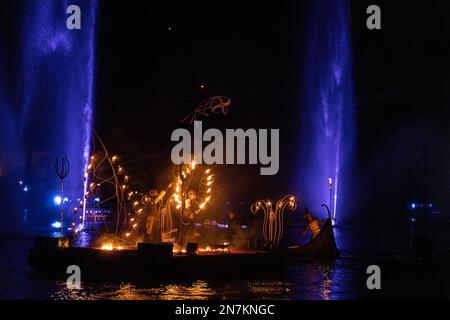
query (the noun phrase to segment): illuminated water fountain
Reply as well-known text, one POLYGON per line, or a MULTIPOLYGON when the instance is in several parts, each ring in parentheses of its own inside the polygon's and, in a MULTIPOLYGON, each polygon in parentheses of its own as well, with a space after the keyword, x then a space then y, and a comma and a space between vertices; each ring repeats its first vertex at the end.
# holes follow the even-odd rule
POLYGON ((354 124, 353 107, 353 90, 352 67, 350 2, 346 0, 326 0, 322 1, 311 1, 311 9, 306 48, 307 48, 306 58, 303 70, 304 74, 304 83, 302 88, 303 102, 301 115, 302 127, 301 135, 298 189, 304 197, 306 205, 315 212, 320 212, 320 204, 328 204, 331 208, 332 216, 338 220, 343 218, 340 214, 347 201, 341 201, 349 185, 349 166, 351 162, 353 151, 354 124), (333 186, 331 198, 329 188, 329 178, 332 178, 333 186))
MULTIPOLYGON (((86 190, 86 182, 83 176, 89 162, 90 146, 90 129, 89 124, 93 116, 94 88, 96 0, 77 1, 77 5, 81 8, 82 20, 81 30, 68 30, 66 21, 70 15, 66 12, 71 3, 67 1, 49 0, 26 1, 24 6, 22 53, 21 105, 20 128, 27 164, 22 176, 36 185, 32 190, 34 196, 30 205, 36 206, 58 194, 58 186, 56 181, 50 181, 52 167, 56 157, 60 157, 66 154, 71 167, 71 171, 65 182, 65 192, 70 202, 79 204, 86 190), (43 192, 42 184, 46 186, 43 192), (39 174, 40 170, 46 174, 39 174)), ((48 223, 37 214, 34 221, 48 223)), ((83 220, 86 208, 83 208, 83 220)))

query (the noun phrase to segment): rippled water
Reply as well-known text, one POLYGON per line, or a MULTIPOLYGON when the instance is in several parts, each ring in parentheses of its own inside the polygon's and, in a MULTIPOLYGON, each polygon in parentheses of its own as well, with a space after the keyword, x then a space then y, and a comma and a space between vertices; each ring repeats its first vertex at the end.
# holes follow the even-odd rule
MULTIPOLYGON (((411 230, 392 228, 381 233, 377 230, 368 231, 355 228, 337 228, 336 232, 337 242, 344 256, 331 262, 316 262, 294 264, 285 270, 285 278, 275 281, 198 281, 178 283, 102 282, 83 282, 81 290, 69 290, 63 281, 43 278, 34 274, 26 265, 27 250, 33 246, 33 237, 0 237, 0 299, 58 299, 89 300, 104 299, 127 300, 158 299, 165 300, 188 299, 352 299, 365 298, 370 295, 365 285, 365 268, 372 263, 379 252, 401 252, 407 248, 411 230)), ((450 243, 448 233, 443 231, 434 233, 435 237, 444 245, 450 243)), ((295 235, 298 230, 291 230, 295 235)))

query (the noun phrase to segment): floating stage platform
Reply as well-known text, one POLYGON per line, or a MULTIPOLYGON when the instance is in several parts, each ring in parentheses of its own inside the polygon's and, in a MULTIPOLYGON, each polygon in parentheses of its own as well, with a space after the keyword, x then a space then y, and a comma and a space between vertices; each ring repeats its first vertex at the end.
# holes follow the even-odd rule
POLYGON ((83 278, 99 279, 110 278, 116 279, 135 278, 149 280, 231 279, 235 278, 250 279, 270 279, 282 276, 289 261, 298 260, 298 258, 333 258, 338 255, 331 220, 329 220, 316 238, 304 246, 291 247, 283 250, 271 251, 224 249, 213 251, 191 250, 191 254, 186 253, 178 254, 174 252, 172 244, 139 244, 137 249, 106 250, 99 248, 70 247, 63 239, 51 238, 36 238, 35 248, 29 251, 28 264, 32 269, 44 274, 67 277, 67 267, 74 265, 80 267, 83 278))
POLYGON ((180 280, 203 279, 241 278, 265 278, 279 275, 283 269, 283 261, 277 253, 253 251, 232 250, 228 253, 207 252, 196 254, 184 254, 170 256, 147 252, 143 250, 105 250, 93 248, 66 248, 55 250, 31 250, 28 257, 28 265, 39 272, 46 274, 67 276, 66 270, 71 265, 76 265, 80 267, 83 277, 96 278, 136 278, 150 280, 180 280))

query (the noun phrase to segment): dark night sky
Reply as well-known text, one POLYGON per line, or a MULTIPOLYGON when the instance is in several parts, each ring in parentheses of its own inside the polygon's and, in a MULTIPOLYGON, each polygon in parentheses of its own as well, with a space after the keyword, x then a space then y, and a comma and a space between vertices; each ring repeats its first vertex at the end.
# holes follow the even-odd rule
MULTIPOLYGON (((252 188, 263 194, 271 191, 265 186, 275 183, 287 188, 296 174, 291 174, 295 151, 298 110, 300 106, 303 55, 308 17, 308 3, 304 1, 261 1, 257 3, 237 1, 215 2, 170 2, 165 6, 144 2, 137 7, 124 7, 118 3, 102 4, 99 71, 100 80, 98 120, 102 131, 111 145, 117 144, 117 149, 127 148, 122 153, 139 157, 155 154, 168 149, 167 142, 174 127, 204 96, 225 95, 232 97, 233 106, 227 119, 212 125, 232 127, 255 127, 282 128, 282 165, 278 177, 254 179, 252 188), (206 90, 199 90, 204 82, 206 90), (124 146, 123 141, 133 141, 124 146)), ((449 5, 444 1, 409 2, 376 1, 382 8, 383 30, 371 32, 365 28, 366 10, 371 1, 353 1, 353 25, 355 86, 358 132, 355 197, 369 203, 374 212, 403 206, 407 200, 418 199, 431 200, 448 207, 448 194, 450 190, 450 172, 447 164, 450 158, 448 121, 449 115, 449 75, 450 56, 448 38, 450 32, 449 5)), ((142 162, 145 167, 153 161, 158 163, 154 157, 142 162)), ((236 175, 246 174, 237 169, 236 175)))
MULTIPOLYGON (((124 155, 137 176, 150 186, 160 184, 169 165, 170 133, 179 126, 179 121, 205 97, 216 95, 230 96, 233 102, 229 116, 212 118, 208 125, 220 128, 281 128, 281 163, 279 176, 254 178, 257 168, 225 168, 223 184, 245 199, 273 192, 273 185, 280 185, 279 189, 288 190, 296 178, 293 173, 300 106, 303 56, 308 18, 308 1, 165 1, 163 5, 154 1, 100 1, 97 61, 96 121, 99 131, 110 149, 124 155)), ((433 201, 443 209, 449 210, 450 176, 450 129, 448 125, 450 97, 450 4, 444 0, 427 1, 352 1, 356 109, 358 132, 354 187, 356 202, 365 204, 353 209, 369 208, 376 215, 401 208, 408 200, 421 199, 433 201), (365 28, 366 9, 372 3, 382 7, 382 30, 370 31, 365 28)), ((10 17, 19 12, 17 3, 3 6, 0 27, 7 50, 3 58, 14 63, 15 43, 10 17)), ((7 69, 8 78, 14 79, 15 70, 7 69)))

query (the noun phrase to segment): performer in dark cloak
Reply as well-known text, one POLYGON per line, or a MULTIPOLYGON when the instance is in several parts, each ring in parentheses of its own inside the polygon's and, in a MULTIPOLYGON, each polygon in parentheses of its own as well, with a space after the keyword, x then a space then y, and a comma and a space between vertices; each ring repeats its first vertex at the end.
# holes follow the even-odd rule
POLYGON ((146 200, 148 208, 148 214, 145 223, 145 228, 144 243, 161 243, 162 241, 161 235, 160 216, 159 206, 158 199, 158 192, 155 190, 151 190, 149 193, 149 198, 146 200))
POLYGON ((183 242, 186 243, 193 242, 197 242, 201 236, 195 229, 195 223, 196 217, 200 211, 200 207, 198 203, 197 196, 196 192, 191 190, 188 194, 188 199, 186 199, 184 214, 183 219, 183 242))

